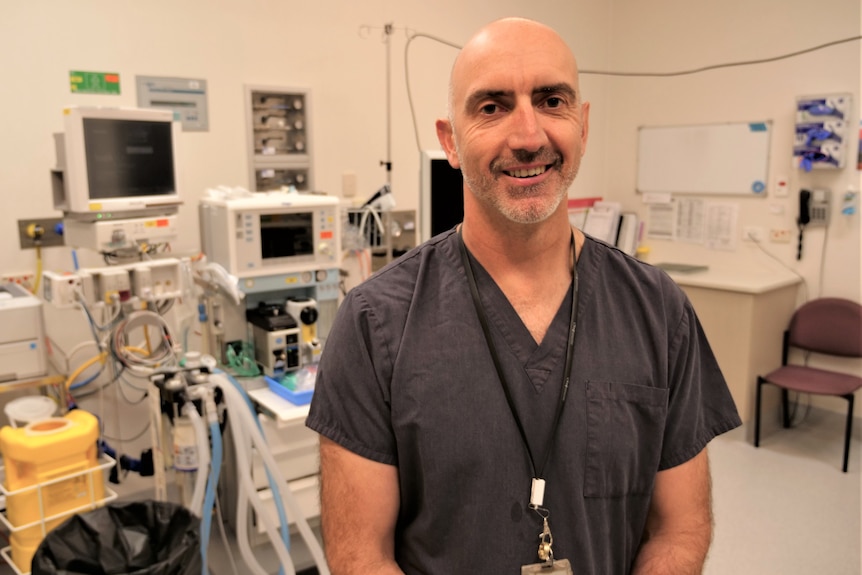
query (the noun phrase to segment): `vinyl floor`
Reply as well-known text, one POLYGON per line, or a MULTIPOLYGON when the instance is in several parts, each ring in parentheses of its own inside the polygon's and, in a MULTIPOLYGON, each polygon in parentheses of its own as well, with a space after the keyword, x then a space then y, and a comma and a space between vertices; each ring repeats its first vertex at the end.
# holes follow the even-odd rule
POLYGON ((862 498, 860 479, 861 433, 859 419, 855 423, 848 473, 841 472, 845 417, 828 411, 812 410, 802 422, 789 429, 774 427, 762 433, 759 449, 753 446, 751 425, 740 428, 714 439, 708 447, 713 478, 714 537, 704 573, 708 575, 859 575, 862 571, 860 564, 860 505, 862 498))

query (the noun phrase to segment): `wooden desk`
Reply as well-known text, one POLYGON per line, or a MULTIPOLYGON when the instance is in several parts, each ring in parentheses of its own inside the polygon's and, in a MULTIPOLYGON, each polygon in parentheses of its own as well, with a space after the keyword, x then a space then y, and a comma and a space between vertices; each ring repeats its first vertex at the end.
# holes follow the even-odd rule
POLYGON ((783 334, 797 305, 797 294, 800 278, 787 271, 758 270, 749 272, 710 269, 706 271, 690 273, 670 273, 671 277, 681 286, 693 304, 735 401, 742 421, 753 421, 755 404, 756 379, 759 374, 764 374, 780 365, 783 334))

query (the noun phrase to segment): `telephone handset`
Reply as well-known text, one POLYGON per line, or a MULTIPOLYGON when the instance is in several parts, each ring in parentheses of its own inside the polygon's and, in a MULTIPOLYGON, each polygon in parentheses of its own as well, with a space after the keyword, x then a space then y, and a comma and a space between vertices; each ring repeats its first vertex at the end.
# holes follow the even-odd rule
POLYGON ((806 226, 828 226, 830 206, 830 191, 821 189, 811 191, 803 188, 799 193, 799 215, 797 219, 797 223, 799 232, 798 241, 797 260, 800 260, 802 255, 803 231, 806 226))
POLYGON ((799 194, 799 217, 797 222, 800 227, 807 225, 810 221, 810 211, 811 191, 802 189, 799 194))

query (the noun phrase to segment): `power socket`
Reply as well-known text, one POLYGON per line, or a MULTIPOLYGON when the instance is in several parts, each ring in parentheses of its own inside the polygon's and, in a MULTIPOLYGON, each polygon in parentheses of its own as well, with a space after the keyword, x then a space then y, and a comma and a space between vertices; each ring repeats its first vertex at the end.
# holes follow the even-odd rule
POLYGON ((770 229, 770 241, 774 243, 790 243, 792 240, 792 231, 789 229, 770 229))
POLYGON ((19 241, 21 249, 32 249, 38 246, 44 247, 65 246, 64 237, 57 230, 62 228, 62 218, 32 218, 18 220, 19 241), (34 237, 31 226, 38 228, 42 232, 39 238, 34 237))
POLYGON ((35 282, 35 274, 31 272, 22 272, 20 273, 9 273, 0 275, 0 283, 15 283, 32 292, 35 282))

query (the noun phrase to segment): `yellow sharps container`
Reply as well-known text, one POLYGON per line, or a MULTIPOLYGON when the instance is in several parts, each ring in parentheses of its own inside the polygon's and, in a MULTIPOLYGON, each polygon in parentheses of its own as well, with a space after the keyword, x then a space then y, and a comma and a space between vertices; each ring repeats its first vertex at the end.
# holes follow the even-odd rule
POLYGON ((5 479, 4 486, 9 493, 7 497, 7 518, 14 528, 10 536, 12 559, 21 572, 30 572, 32 558, 44 535, 71 515, 105 498, 101 469, 86 473, 98 465, 97 439, 99 434, 97 417, 77 408, 62 417, 54 417, 32 422, 21 428, 5 426, 0 430, 0 450, 5 462, 5 479), (19 529, 17 528, 32 523, 36 525, 19 529))

